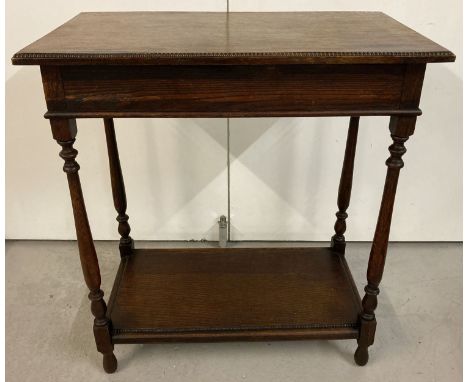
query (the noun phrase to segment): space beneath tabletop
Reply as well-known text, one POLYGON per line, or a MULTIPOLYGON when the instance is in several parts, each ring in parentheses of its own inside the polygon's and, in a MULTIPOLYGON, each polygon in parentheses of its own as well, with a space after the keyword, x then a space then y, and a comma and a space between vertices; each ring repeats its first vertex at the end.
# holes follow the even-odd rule
POLYGON ((355 285, 343 256, 333 252, 328 248, 187 248, 181 249, 136 249, 130 256, 123 258, 109 302, 108 315, 111 319, 114 343, 156 342, 177 340, 198 341, 253 339, 357 338, 360 301, 355 285))

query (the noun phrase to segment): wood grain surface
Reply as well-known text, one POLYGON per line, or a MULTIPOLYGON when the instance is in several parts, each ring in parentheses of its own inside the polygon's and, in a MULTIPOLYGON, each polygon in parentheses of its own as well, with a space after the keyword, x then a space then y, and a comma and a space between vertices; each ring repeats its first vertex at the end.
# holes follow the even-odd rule
POLYGON ((110 114, 126 112, 131 113, 156 113, 162 116, 183 116, 188 113, 203 115, 227 113, 248 115, 253 112, 266 116, 273 112, 277 115, 298 115, 319 112, 346 110, 398 110, 406 67, 402 65, 345 65, 331 66, 323 65, 229 66, 184 66, 64 66, 60 67, 64 96, 54 104, 48 102, 49 112, 106 112, 110 114))
POLYGON ((103 13, 81 13, 47 35, 28 46, 14 55, 13 63, 18 65, 33 64, 138 64, 221 64, 336 63, 419 63, 452 61, 456 58, 451 52, 381 12, 326 12, 248 13, 164 12, 107 12, 103 13))
POLYGON ((183 332, 188 340, 192 335, 196 337, 210 332, 219 333, 271 330, 289 331, 294 335, 294 330, 325 332, 329 330, 336 337, 337 330, 344 329, 347 338, 357 329, 360 310, 359 297, 343 257, 327 248, 233 248, 185 249, 136 249, 131 256, 124 258, 110 299, 109 312, 115 335, 176 334, 180 337, 183 332))
POLYGON ((382 13, 373 12, 218 13, 123 12, 119 13, 83 13, 14 55, 13 64, 40 64, 45 96, 54 139, 61 145, 74 213, 80 255, 85 281, 90 291, 97 349, 103 354, 103 367, 108 373, 116 371, 117 362, 113 352, 113 344, 173 341, 271 340, 276 339, 359 339, 354 361, 365 366, 369 357, 367 348, 373 344, 376 326, 375 312, 385 261, 396 189, 406 141, 414 132, 425 71, 427 63, 455 61, 454 54, 382 13), (337 221, 331 248, 280 248, 134 249, 126 212, 126 199, 112 117, 212 117, 333 116, 352 115, 339 191, 337 221), (350 198, 359 117, 366 115, 390 115, 391 144, 386 181, 367 271, 367 284, 362 304, 344 256, 347 209, 350 198), (100 287, 100 273, 82 194, 74 145, 77 117, 104 117, 114 202, 118 215, 122 259, 107 308, 100 287))

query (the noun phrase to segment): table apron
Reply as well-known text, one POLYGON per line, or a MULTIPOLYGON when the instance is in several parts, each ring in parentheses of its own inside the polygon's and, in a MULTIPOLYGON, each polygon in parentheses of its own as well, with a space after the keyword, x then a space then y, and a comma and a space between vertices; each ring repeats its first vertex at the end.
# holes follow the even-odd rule
POLYGON ((420 115, 418 95, 413 102, 406 102, 402 99, 409 74, 413 73, 415 68, 422 68, 426 65, 394 65, 377 64, 373 65, 308 65, 228 66, 224 65, 202 66, 112 66, 108 65, 80 66, 42 66, 41 70, 48 109, 46 117, 217 117, 311 116, 368 115, 420 115))

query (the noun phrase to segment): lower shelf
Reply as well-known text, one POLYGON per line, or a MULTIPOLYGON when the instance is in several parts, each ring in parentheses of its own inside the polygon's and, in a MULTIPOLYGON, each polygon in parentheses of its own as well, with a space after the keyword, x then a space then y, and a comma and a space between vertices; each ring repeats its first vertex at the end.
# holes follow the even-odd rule
POLYGON ((341 339, 358 337, 359 327, 358 317, 361 309, 360 299, 344 257, 325 248, 194 248, 190 249, 135 249, 132 255, 122 260, 109 301, 108 316, 112 323, 112 334, 114 343, 130 343, 180 341, 271 340, 326 338, 341 339))

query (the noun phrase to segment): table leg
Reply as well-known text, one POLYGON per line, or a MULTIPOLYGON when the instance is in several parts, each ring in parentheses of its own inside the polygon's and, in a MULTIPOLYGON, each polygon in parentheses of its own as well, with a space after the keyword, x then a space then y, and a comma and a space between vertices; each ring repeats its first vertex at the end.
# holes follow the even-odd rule
POLYGON ((416 117, 396 117, 391 117, 390 124, 391 137, 394 143, 389 147, 390 155, 386 162, 387 168, 387 172, 378 219, 376 227, 369 259, 367 273, 367 284, 365 288, 365 295, 362 301, 362 312, 360 318, 360 335, 358 339, 358 347, 355 353, 355 361, 358 365, 362 366, 366 364, 368 360, 368 347, 373 344, 376 327, 375 310, 377 306, 377 297, 379 293, 379 285, 383 274, 388 244, 393 208, 400 170, 404 165, 402 158, 406 151, 404 144, 413 133, 416 121, 416 117))
POLYGON ((346 211, 349 206, 351 194, 353 178, 354 163, 359 125, 359 117, 351 117, 350 120, 347 139, 345 152, 342 169, 339 187, 337 204, 339 209, 336 215, 337 219, 334 226, 335 234, 331 240, 331 246, 334 251, 344 254, 346 245, 344 234, 346 230, 346 219, 348 215, 346 211))
POLYGON ((133 239, 129 236, 131 229, 128 221, 130 217, 126 214, 127 204, 125 187, 120 162, 114 127, 114 123, 112 118, 105 118, 104 121, 107 146, 108 152, 111 181, 114 205, 118 215, 116 220, 119 222, 118 231, 121 236, 119 247, 120 251, 122 257, 130 255, 134 247, 133 239))
POLYGON ((74 216, 80 259, 84 277, 86 284, 90 291, 88 296, 91 302, 91 311, 94 317, 94 321, 93 330, 96 342, 97 350, 103 354, 103 367, 106 372, 111 373, 115 371, 117 367, 117 361, 113 353, 113 345, 110 330, 110 323, 106 316, 107 307, 103 298, 104 294, 100 288, 101 282, 100 270, 84 202, 78 171, 80 167, 75 159, 78 153, 73 147, 77 133, 76 120, 72 119, 50 119, 53 137, 62 148, 60 152, 60 156, 65 162, 63 169, 67 175, 74 216))

